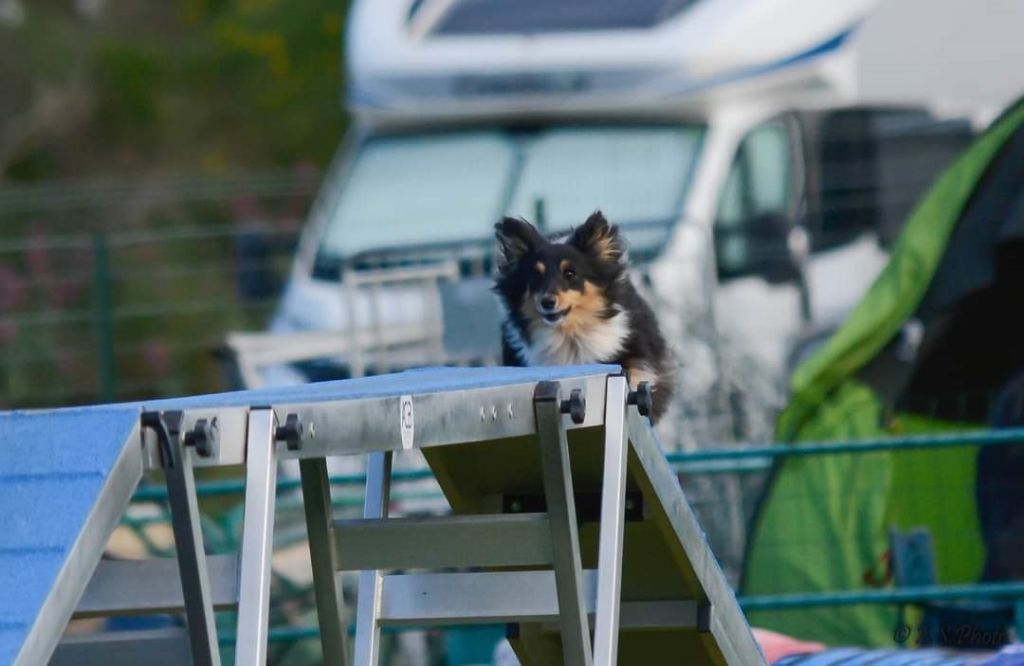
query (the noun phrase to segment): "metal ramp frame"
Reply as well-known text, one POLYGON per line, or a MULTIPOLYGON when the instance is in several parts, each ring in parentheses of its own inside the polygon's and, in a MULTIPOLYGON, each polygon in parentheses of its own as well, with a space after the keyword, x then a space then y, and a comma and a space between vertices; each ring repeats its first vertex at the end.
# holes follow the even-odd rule
POLYGON ((299 459, 324 662, 350 664, 336 570, 361 571, 354 656, 360 666, 375 664, 381 625, 507 622, 512 643, 523 664, 764 663, 748 627, 653 436, 617 368, 606 365, 557 368, 432 369, 339 382, 75 410, 0 415, 0 499, 8 500, 0 517, 0 578, 13 601, 0 602, 0 663, 136 663, 139 654, 219 664, 213 609, 238 606, 236 664, 266 664, 272 539, 277 463, 284 458, 299 459), (164 470, 171 502, 177 560, 99 563, 106 543, 146 469, 164 470), (242 550, 238 556, 205 556, 195 500, 194 467, 246 464, 242 550), (422 448, 454 510, 450 517, 388 518, 389 467, 395 453, 422 448), (72 615, 166 611, 185 610, 188 632, 133 632, 60 640, 72 615), (325 461, 328 456, 371 455, 363 521, 333 521, 325 461), (57 505, 70 514, 57 531, 45 527, 57 505), (46 492, 73 491, 81 478, 89 487, 48 503, 46 492))

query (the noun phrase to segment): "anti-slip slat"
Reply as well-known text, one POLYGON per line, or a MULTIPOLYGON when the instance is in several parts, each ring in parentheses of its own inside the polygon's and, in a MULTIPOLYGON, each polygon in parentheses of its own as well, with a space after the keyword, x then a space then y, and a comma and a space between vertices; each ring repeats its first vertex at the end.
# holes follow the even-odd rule
MULTIPOLYGON (((179 573, 179 565, 176 558, 151 558, 143 560, 103 560, 98 566, 75 612, 76 618, 100 615, 167 613, 179 612, 185 608, 179 573)), ((220 610, 233 609, 238 603, 238 564, 237 555, 212 555, 207 558, 211 583, 211 594, 214 606, 220 610)))
POLYGON ((379 520, 344 520, 334 522, 333 526, 338 570, 429 568, 489 566, 534 566, 549 565, 553 562, 548 518, 543 514, 517 514, 513 515, 495 515, 399 518, 379 520))
MULTIPOLYGON (((552 622, 559 618, 554 571, 529 571, 525 572, 486 572, 403 574, 384 577, 380 622, 385 625, 393 625, 525 622, 552 622)), ((697 620, 697 603, 689 600, 622 601, 621 629, 682 629, 695 627, 697 620)), ((593 615, 596 605, 596 570, 584 570, 582 579, 586 613, 593 615)))

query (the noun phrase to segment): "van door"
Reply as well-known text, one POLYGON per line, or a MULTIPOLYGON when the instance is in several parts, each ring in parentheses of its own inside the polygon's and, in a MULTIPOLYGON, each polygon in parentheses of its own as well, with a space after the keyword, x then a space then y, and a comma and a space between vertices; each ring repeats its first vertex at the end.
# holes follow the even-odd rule
POLYGON ((784 117, 753 127, 739 143, 721 193, 715 221, 714 236, 719 286, 716 299, 716 319, 727 353, 755 362, 759 370, 781 382, 788 344, 801 330, 810 315, 800 258, 806 245, 806 236, 798 224, 803 196, 803 167, 795 123, 784 117))
POLYGON ((807 165, 807 205, 802 219, 811 239, 807 274, 815 326, 824 330, 837 326, 861 298, 887 261, 886 247, 895 241, 913 207, 946 165, 972 140, 970 125, 962 119, 939 120, 920 108, 855 107, 797 114, 804 142, 804 160, 807 165))

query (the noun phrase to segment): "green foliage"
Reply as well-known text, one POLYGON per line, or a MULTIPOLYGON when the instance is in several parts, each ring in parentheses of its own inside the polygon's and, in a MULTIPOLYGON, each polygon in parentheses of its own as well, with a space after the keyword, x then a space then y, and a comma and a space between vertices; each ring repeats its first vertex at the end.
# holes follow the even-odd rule
POLYGON ((145 49, 133 45, 112 44, 103 46, 98 55, 96 69, 100 103, 97 107, 95 116, 97 124, 101 124, 104 136, 128 138, 156 130, 160 115, 158 104, 158 94, 161 74, 157 57, 145 49))
POLYGON ((15 93, 0 106, 11 113, 30 111, 42 87, 80 86, 88 103, 69 111, 69 115, 36 132, 6 165, 0 158, 0 178, 19 178, 142 175, 148 172, 225 172, 287 167, 303 162, 325 165, 345 128, 342 104, 341 45, 346 3, 336 0, 180 0, 164 3, 139 3, 134 0, 110 0, 102 15, 94 19, 77 16, 61 3, 27 3, 26 21, 16 30, 0 29, 0 54, 10 54, 16 64, 0 68, 0 88, 15 93))
MULTIPOLYGON (((291 234, 307 208, 309 190, 288 193, 225 186, 228 194, 163 196, 159 184, 185 177, 189 184, 169 191, 186 192, 254 174, 313 173, 328 162, 345 129, 341 52, 346 4, 343 0, 109 0, 98 18, 81 17, 67 0, 29 0, 20 27, 0 26, 0 187, 31 191, 27 181, 53 181, 43 188, 59 200, 81 180, 132 184, 125 198, 117 188, 63 207, 39 196, 37 203, 0 209, 0 239, 14 244, 0 250, 0 407, 53 405, 96 401, 101 345, 93 257, 79 239, 101 230, 111 242, 110 293, 118 399, 211 391, 225 388, 222 369, 212 354, 228 330, 263 328, 277 301, 272 296, 248 297, 239 292, 235 228, 250 231, 255 224, 291 234), (209 237, 175 239, 176 230, 217 229, 209 237), (153 242, 119 242, 126 231, 153 242)), ((281 277, 289 268, 291 248, 283 247, 273 257, 273 272, 281 277)))
POLYGON ((236 146, 245 152, 260 153, 277 162, 295 154, 295 146, 303 146, 305 156, 322 165, 330 156, 341 132, 340 92, 342 85, 340 54, 343 15, 340 3, 315 0, 299 3, 276 0, 237 0, 233 2, 199 3, 194 0, 183 0, 183 6, 205 5, 205 11, 193 13, 191 19, 207 27, 204 40, 183 65, 187 71, 198 72, 199 85, 214 98, 223 88, 225 76, 231 80, 232 93, 217 100, 215 109, 220 125, 231 124, 246 147, 236 146))

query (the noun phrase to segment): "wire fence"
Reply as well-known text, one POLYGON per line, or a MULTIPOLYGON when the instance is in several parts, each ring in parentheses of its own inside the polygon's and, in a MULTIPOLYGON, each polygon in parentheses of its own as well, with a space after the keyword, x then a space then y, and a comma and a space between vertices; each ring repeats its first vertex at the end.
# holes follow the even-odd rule
POLYGON ((0 189, 0 407, 34 407, 99 402, 222 390, 227 384, 217 353, 228 330, 265 328, 273 312, 294 253, 301 222, 317 184, 317 173, 303 173, 230 178, 174 179, 129 185, 116 183, 66 184, 0 189))

